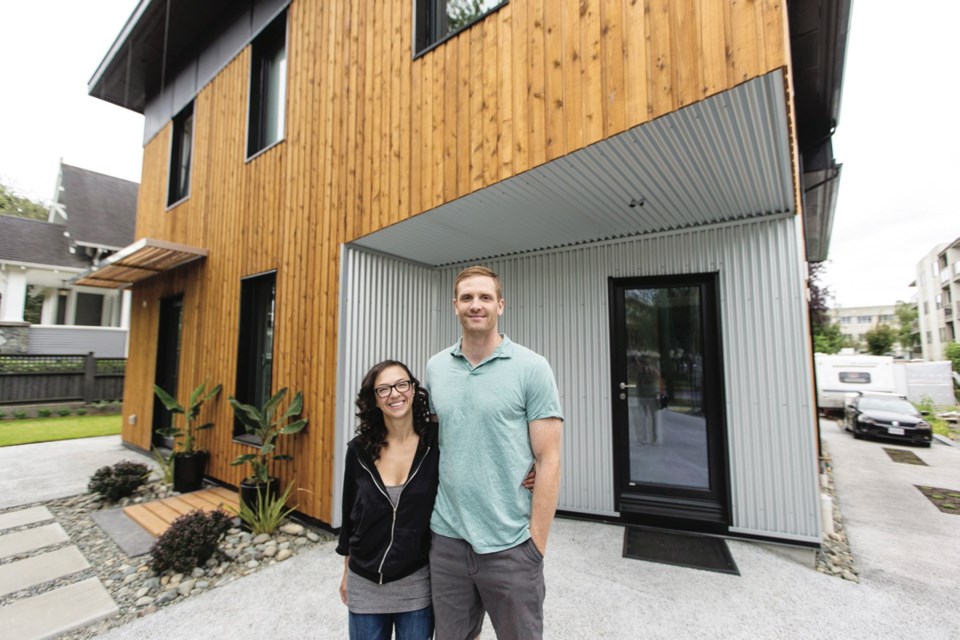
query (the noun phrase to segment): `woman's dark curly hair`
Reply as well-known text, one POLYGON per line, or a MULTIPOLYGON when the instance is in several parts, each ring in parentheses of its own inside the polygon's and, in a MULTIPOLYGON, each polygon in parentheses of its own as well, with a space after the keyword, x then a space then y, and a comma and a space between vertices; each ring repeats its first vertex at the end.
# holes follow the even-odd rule
POLYGON ((374 388, 377 377, 386 369, 393 366, 402 368, 412 384, 413 402, 413 421, 414 431, 422 437, 430 424, 429 399, 428 392, 424 389, 405 364, 395 360, 387 360, 374 365, 364 377, 356 400, 357 416, 360 420, 356 430, 357 438, 360 445, 374 460, 378 459, 381 451, 386 444, 386 436, 387 432, 382 413, 378 406, 374 388))

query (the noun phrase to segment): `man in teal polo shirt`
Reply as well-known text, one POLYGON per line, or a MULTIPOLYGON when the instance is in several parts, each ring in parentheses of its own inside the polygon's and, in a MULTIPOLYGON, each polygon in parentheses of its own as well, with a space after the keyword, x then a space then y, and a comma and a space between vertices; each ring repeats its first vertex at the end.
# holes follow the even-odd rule
POLYGON ((498 321, 505 308, 498 276, 486 267, 470 267, 459 274, 455 283, 453 306, 463 330, 459 343, 431 357, 425 374, 433 412, 439 420, 440 484, 431 523, 433 535, 430 557, 433 600, 437 640, 464 640, 479 636, 484 612, 489 615, 499 639, 542 637, 544 595, 543 560, 550 528, 556 510, 559 488, 562 415, 556 383, 547 359, 499 334, 498 321), (533 465, 537 475, 532 494, 521 485, 533 465))

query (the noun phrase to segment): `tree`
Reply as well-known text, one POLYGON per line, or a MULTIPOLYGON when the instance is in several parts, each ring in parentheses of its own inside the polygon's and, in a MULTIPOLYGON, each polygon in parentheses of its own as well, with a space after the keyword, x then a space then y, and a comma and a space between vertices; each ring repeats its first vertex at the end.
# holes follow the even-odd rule
POLYGON ((830 294, 829 287, 822 286, 820 281, 825 269, 825 262, 808 263, 808 286, 810 294, 809 310, 812 330, 815 337, 819 332, 823 332, 830 323, 829 312, 829 302, 830 294))
POLYGON ((902 349, 910 351, 915 351, 920 345, 920 337, 918 321, 918 310, 917 305, 901 301, 897 301, 894 312, 897 320, 897 341, 902 349))
POLYGON ((951 342, 946 345, 944 350, 945 356, 952 364, 952 370, 955 372, 960 373, 960 343, 956 342, 951 342))
POLYGON ((16 194, 12 189, 1 183, 0 184, 0 214, 2 214, 39 220, 47 220, 48 216, 48 211, 44 205, 31 200, 29 198, 16 194))
POLYGON ((839 324, 835 323, 829 323, 824 327, 813 332, 813 337, 814 351, 817 353, 834 354, 839 352, 842 347, 851 346, 848 338, 841 333, 839 324))
POLYGON ((449 32, 454 32, 472 22, 487 11, 484 0, 448 0, 446 10, 449 22, 449 32))
POLYGON ((897 335, 893 328, 887 324, 881 323, 865 333, 864 337, 867 343, 869 353, 873 355, 883 355, 891 351, 893 345, 897 338, 897 335))

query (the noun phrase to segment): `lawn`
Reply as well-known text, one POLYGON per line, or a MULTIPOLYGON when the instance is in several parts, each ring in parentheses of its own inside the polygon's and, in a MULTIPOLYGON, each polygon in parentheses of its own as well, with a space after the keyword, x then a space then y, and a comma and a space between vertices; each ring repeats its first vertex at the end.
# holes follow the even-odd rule
POLYGON ((0 423, 0 446, 7 446, 31 443, 102 436, 120 434, 122 417, 115 415, 96 415, 57 417, 15 420, 5 420, 0 423))

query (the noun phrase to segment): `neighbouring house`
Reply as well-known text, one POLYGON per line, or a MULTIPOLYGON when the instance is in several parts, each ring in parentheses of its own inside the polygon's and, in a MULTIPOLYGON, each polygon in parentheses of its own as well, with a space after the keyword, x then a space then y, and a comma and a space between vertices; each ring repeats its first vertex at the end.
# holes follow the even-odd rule
POLYGON ((945 359, 945 348, 947 344, 960 340, 958 329, 958 317, 960 317, 960 237, 951 242, 937 245, 916 265, 916 278, 910 285, 917 288, 918 317, 923 360, 936 361, 945 359))
POLYGON ((257 403, 282 386, 304 391, 308 429, 278 444, 295 459, 275 467, 276 474, 301 486, 297 509, 306 517, 338 527, 343 454, 355 424, 354 397, 364 370, 384 357, 404 360, 420 373, 431 354, 453 343, 460 332, 451 307, 453 277, 465 264, 486 263, 503 276, 507 306, 501 325, 511 338, 544 354, 554 366, 566 414, 561 512, 578 516, 817 546, 821 538, 817 420, 804 262, 826 259, 840 170, 832 154, 831 135, 837 125, 850 0, 728 1, 607 0, 482 2, 479 15, 448 19, 463 4, 452 0, 169 2, 142 0, 90 80, 90 94, 145 115, 144 157, 135 242, 77 282, 133 290, 123 441, 147 450, 157 427, 153 383, 185 393, 203 381, 224 383, 223 396, 208 408, 215 427, 200 434, 200 444, 211 451, 208 477, 236 487, 245 471, 228 463, 252 446, 241 438, 225 396, 257 403), (663 393, 656 444, 638 438, 640 362, 657 367, 663 393))
POLYGON ((0 351, 11 353, 51 354, 84 354, 92 351, 100 357, 125 357, 129 314, 130 293, 74 284, 72 280, 105 258, 133 241, 138 187, 136 183, 61 163, 54 196, 47 222, 2 215, 0 219, 0 331, 6 339, 0 351), (34 302, 33 314, 25 313, 29 300, 34 302))

